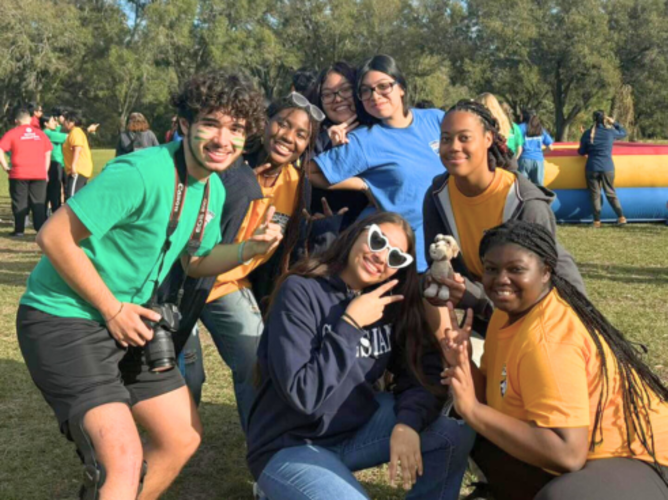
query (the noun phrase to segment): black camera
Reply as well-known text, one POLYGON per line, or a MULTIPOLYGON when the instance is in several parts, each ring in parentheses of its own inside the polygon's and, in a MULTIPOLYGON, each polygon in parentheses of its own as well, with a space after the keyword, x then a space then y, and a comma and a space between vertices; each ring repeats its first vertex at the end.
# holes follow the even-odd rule
POLYGON ((182 317, 180 312, 175 304, 165 303, 167 304, 150 304, 145 306, 161 315, 161 319, 156 322, 151 321, 144 318, 145 324, 153 329, 153 338, 144 347, 144 355, 150 371, 155 372, 162 372, 170 370, 174 368, 176 364, 176 357, 173 336, 177 331, 182 317))

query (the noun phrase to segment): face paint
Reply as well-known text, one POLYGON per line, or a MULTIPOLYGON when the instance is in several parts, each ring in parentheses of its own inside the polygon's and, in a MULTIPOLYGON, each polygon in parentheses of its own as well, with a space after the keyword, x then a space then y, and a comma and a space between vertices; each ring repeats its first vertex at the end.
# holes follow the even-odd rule
POLYGON ((237 150, 243 150, 245 143, 245 138, 233 138, 232 141, 233 147, 237 150))

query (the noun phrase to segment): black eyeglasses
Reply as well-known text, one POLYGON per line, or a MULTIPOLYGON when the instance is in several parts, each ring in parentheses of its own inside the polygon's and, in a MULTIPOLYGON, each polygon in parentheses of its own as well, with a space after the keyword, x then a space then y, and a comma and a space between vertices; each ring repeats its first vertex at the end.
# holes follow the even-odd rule
POLYGON ((321 110, 316 106, 310 103, 306 97, 299 93, 295 92, 292 92, 285 98, 290 102, 300 108, 305 109, 308 113, 314 120, 318 122, 322 122, 326 117, 322 110, 321 110))
POLYGON ((375 92, 382 96, 387 96, 392 92, 393 88, 398 82, 396 80, 391 82, 382 82, 372 87, 364 85, 360 86, 358 93, 358 97, 363 101, 370 100, 375 92))
POLYGON ((337 95, 343 99, 348 99, 354 95, 354 91, 352 86, 345 86, 336 91, 325 91, 321 92, 321 103, 325 104, 333 103, 337 95))

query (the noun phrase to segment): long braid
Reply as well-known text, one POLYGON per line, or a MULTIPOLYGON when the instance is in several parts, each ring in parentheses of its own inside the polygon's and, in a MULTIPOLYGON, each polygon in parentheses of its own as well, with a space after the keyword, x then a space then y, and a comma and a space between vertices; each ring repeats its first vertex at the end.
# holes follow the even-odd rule
POLYGON ((488 231, 482 239, 479 252, 481 258, 494 246, 510 243, 516 244, 538 255, 552 271, 552 284, 563 298, 574 311, 585 326, 595 345, 600 359, 600 377, 602 385, 597 406, 590 446, 592 452, 602 441, 603 436, 602 423, 602 414, 608 400, 610 389, 608 375, 609 371, 603 343, 607 345, 614 357, 622 388, 623 409, 626 426, 627 445, 633 456, 631 445, 635 435, 653 460, 653 466, 667 485, 668 480, 656 457, 656 451, 650 416, 650 391, 657 396, 661 403, 668 403, 668 390, 661 380, 647 365, 641 358, 638 349, 624 337, 582 293, 569 282, 555 273, 558 257, 556 243, 551 233, 541 225, 520 221, 509 221, 504 224, 488 231))
POLYGON ((493 171, 497 168, 507 168, 510 164, 513 157, 513 154, 507 146, 507 139, 500 133, 498 122, 489 109, 482 104, 472 100, 461 100, 448 110, 448 113, 455 111, 462 111, 472 113, 479 117, 485 130, 493 134, 493 141, 488 151, 488 165, 490 170, 493 171))

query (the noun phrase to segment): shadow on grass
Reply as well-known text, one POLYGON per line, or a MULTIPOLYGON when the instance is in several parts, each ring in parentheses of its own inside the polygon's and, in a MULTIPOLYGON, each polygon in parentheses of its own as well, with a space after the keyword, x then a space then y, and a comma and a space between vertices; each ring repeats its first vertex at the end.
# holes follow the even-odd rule
POLYGON ((668 269, 664 268, 627 266, 599 264, 579 262, 578 267, 583 276, 589 279, 604 280, 625 283, 653 284, 660 285, 668 285, 668 269))

